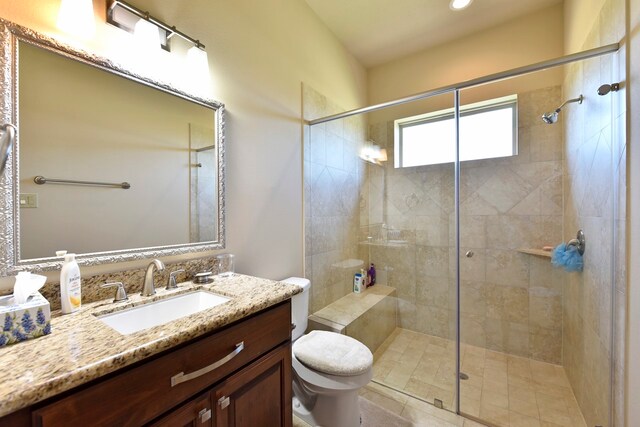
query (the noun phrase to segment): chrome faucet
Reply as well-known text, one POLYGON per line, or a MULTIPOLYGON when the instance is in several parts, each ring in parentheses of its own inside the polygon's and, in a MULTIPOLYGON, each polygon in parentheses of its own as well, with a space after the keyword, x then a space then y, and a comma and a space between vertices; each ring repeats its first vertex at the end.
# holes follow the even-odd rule
POLYGON ((163 271, 165 267, 162 261, 158 260, 159 259, 154 259, 148 266, 146 270, 144 282, 143 289, 141 293, 142 296, 151 296, 156 293, 154 283, 154 276, 153 278, 154 270, 154 265, 158 271, 163 271))

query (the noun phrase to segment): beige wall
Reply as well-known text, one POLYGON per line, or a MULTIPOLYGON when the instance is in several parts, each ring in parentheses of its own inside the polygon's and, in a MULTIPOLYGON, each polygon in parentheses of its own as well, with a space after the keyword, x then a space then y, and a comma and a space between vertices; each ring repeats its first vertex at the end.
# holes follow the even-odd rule
MULTIPOLYGON (((628 339, 627 356, 626 412, 627 420, 640 420, 640 362, 640 296, 640 237, 640 89, 640 0, 628 0, 627 5, 627 32, 628 36, 626 50, 628 57, 627 69, 628 73, 627 79, 628 131, 629 156, 628 161, 628 177, 629 181, 628 194, 628 255, 627 259, 628 273, 628 328, 627 335, 628 339)), ((628 426, 633 426, 633 422, 629 421, 628 426)))
POLYGON ((584 48, 583 44, 588 34, 595 24, 602 7, 606 0, 564 0, 564 46, 566 54, 578 52, 584 48))
MULTIPOLYGON (((502 71, 561 56, 563 52, 563 35, 562 31, 563 17, 562 5, 556 5, 481 32, 406 57, 398 60, 369 69, 368 80, 368 89, 369 103, 373 104, 398 98, 431 89, 502 71)), ((557 70, 552 73, 556 84, 561 84, 561 71, 557 70)), ((548 86, 531 81, 531 86, 527 90, 548 86)), ((547 76, 539 74, 546 81, 547 76)))
MULTIPOLYGON (((199 39, 207 46, 211 79, 210 95, 227 106, 226 132, 227 154, 227 250, 237 254, 237 271, 275 279, 303 273, 303 249, 301 99, 300 82, 305 81, 347 109, 365 105, 365 73, 363 69, 303 2, 291 0, 249 1, 192 1, 187 4, 155 0, 135 1, 137 6, 199 39)), ((16 2, 2 2, 0 16, 52 35, 60 35, 55 23, 59 0, 27 0, 16 2)), ((130 35, 104 23, 105 1, 94 1, 97 27, 96 35, 87 40, 67 39, 89 50, 135 60, 121 52, 129 50, 130 35)), ((169 54, 162 54, 161 61, 183 63, 185 46, 169 54)), ((133 263, 82 269, 84 274, 95 271, 124 269, 133 263)), ((177 85, 187 86, 188 80, 182 73, 168 78, 177 85)), ((13 280, 5 279, 4 286, 12 284, 13 280)))

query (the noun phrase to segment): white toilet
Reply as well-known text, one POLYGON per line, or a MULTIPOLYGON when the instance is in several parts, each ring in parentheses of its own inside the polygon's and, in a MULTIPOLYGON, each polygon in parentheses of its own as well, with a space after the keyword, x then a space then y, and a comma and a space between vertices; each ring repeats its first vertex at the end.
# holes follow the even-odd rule
POLYGON ((292 321, 296 327, 292 330, 293 400, 293 408, 294 414, 312 426, 335 427, 360 427, 360 416, 358 400, 358 391, 372 379, 372 372, 373 355, 367 347, 358 341, 345 335, 326 331, 314 331, 304 335, 307 325, 310 289, 311 285, 309 279, 292 277, 282 281, 303 287, 303 292, 292 297, 292 321))

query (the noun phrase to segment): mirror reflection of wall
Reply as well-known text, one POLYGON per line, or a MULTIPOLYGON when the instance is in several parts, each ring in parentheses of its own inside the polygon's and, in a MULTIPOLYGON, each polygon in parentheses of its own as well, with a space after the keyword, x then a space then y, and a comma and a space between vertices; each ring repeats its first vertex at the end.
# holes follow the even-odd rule
MULTIPOLYGON (((215 110, 20 41, 19 47, 20 193, 37 195, 37 208, 20 208, 20 259, 51 257, 58 248, 83 253, 192 243, 190 196, 192 169, 190 145, 194 128, 209 130, 198 135, 200 145, 214 146, 215 110), (36 185, 33 180, 36 175, 61 179, 131 183, 130 189, 54 184, 36 185)), ((195 241, 212 241, 216 235, 217 198, 213 196, 206 208, 207 232, 197 235, 195 241)), ((214 180, 211 194, 216 195, 217 151, 214 147, 206 175, 199 178, 214 180)))

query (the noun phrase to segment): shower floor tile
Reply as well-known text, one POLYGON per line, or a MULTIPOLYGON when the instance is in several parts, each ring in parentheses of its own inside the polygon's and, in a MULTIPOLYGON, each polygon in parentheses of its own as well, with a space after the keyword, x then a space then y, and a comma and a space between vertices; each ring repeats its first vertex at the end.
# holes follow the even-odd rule
MULTIPOLYGON (((461 382, 460 408, 462 413, 483 420, 500 427, 547 426, 587 427, 562 366, 555 365, 469 345, 461 344, 461 371, 469 377, 461 382)), ((439 399, 445 409, 455 411, 455 341, 397 328, 374 355, 374 381, 433 404, 435 399, 439 399)))

